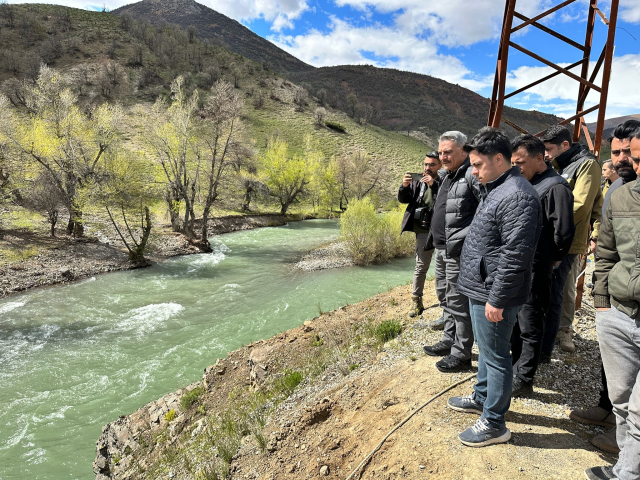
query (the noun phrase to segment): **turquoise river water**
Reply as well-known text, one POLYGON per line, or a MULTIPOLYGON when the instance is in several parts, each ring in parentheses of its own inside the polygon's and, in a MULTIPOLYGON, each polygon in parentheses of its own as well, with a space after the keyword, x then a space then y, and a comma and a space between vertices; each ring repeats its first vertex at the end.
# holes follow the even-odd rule
POLYGON ((40 289, 0 301, 0 479, 93 479, 92 463, 102 426, 165 394, 200 379, 204 368, 242 345, 289 329, 318 314, 319 306, 324 312, 360 300, 412 280, 413 259, 401 259, 385 265, 364 268, 354 267, 305 273, 290 266, 303 252, 337 238, 337 221, 314 220, 229 234, 212 238, 213 253, 174 258, 147 269, 107 274, 69 285, 40 289))

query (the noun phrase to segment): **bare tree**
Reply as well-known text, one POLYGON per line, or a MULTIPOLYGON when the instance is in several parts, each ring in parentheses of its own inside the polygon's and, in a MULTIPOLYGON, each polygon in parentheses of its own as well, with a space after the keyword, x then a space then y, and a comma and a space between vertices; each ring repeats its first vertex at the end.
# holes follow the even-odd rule
POLYGON ((296 88, 294 95, 294 103, 296 106, 296 111, 303 112, 305 108, 309 102, 308 95, 307 91, 303 88, 296 88))
POLYGON ((59 189, 51 175, 48 171, 43 171, 35 180, 30 187, 24 197, 24 205, 28 208, 44 216, 47 220, 50 226, 50 235, 55 238, 55 227, 57 223, 60 211, 64 205, 64 195, 59 189))
POLYGON ((316 123, 318 126, 322 126, 327 113, 325 108, 321 107, 315 108, 314 115, 316 119, 316 123))
POLYGON ((326 106, 327 98, 327 92, 324 88, 317 91, 316 96, 321 106, 324 107, 326 106))
POLYGON ((211 250, 208 240, 208 221, 211 208, 213 204, 220 195, 220 188, 227 171, 231 166, 233 162, 239 162, 247 154, 247 150, 242 143, 241 138, 242 126, 240 120, 244 104, 241 94, 228 82, 218 81, 212 88, 204 110, 206 117, 204 134, 199 142, 200 146, 196 152, 202 166, 203 194, 203 211, 201 235, 202 250, 211 250))

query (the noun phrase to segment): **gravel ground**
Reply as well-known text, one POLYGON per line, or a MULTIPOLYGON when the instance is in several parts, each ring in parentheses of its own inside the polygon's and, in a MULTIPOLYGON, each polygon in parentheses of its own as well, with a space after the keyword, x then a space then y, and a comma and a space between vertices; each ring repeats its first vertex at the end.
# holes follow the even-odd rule
POLYGON ((300 261, 294 264, 294 268, 306 271, 312 271, 350 266, 353 266, 354 264, 348 253, 345 243, 338 242, 314 250, 305 255, 300 261))

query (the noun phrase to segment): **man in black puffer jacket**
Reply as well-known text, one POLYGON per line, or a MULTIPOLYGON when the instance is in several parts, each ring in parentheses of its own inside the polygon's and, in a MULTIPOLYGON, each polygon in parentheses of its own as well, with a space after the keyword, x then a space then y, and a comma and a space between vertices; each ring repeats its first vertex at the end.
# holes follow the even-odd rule
POLYGON ((558 174, 549 163, 545 162, 545 145, 540 139, 532 135, 517 136, 512 142, 512 163, 520 168, 522 174, 532 185, 540 197, 543 215, 542 229, 535 253, 532 272, 531 289, 528 300, 521 309, 512 336, 512 349, 514 376, 512 397, 524 396, 533 393, 533 382, 540 358, 546 313, 549 307, 554 264, 558 264, 568 252, 573 242, 575 231, 573 212, 573 195, 567 181, 558 174))
POLYGON ((436 364, 437 370, 447 373, 471 369, 471 351, 474 339, 472 330, 468 299, 458 291, 457 284, 460 267, 460 254, 480 198, 479 182, 472 176, 468 155, 462 150, 468 138, 459 131, 444 132, 439 139, 439 152, 443 167, 442 180, 435 203, 428 243, 435 248, 434 254, 436 291, 443 313, 444 330, 442 340, 433 345, 422 347, 426 354, 433 356, 444 356, 436 364))
POLYGON ((464 148, 470 155, 472 171, 482 185, 482 198, 463 246, 458 284, 458 290, 469 298, 473 329, 479 350, 477 383, 471 396, 450 398, 448 404, 453 410, 482 414, 476 424, 461 433, 458 437, 464 445, 477 447, 506 442, 512 437, 506 426, 504 417, 510 405, 513 371, 510 351, 512 330, 517 321, 517 314, 528 297, 531 283, 531 270, 542 221, 540 200, 534 188, 520 173, 519 167, 511 167, 511 146, 507 137, 497 130, 485 126, 474 138, 472 144, 464 148))

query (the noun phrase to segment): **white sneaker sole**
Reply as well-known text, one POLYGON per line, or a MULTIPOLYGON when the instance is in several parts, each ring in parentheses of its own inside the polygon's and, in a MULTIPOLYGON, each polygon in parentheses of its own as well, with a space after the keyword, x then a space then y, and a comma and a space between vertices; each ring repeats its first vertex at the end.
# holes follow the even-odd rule
POLYGON ((505 433, 501 436, 486 440, 482 442, 475 443, 467 442, 459 438, 462 444, 471 447, 482 447, 494 444, 503 443, 508 442, 511 438, 511 433, 508 428, 505 433))
POLYGON ((479 415, 483 413, 483 411, 472 408, 465 409, 465 408, 453 406, 447 403, 447 406, 451 409, 458 412, 474 414, 479 415))

